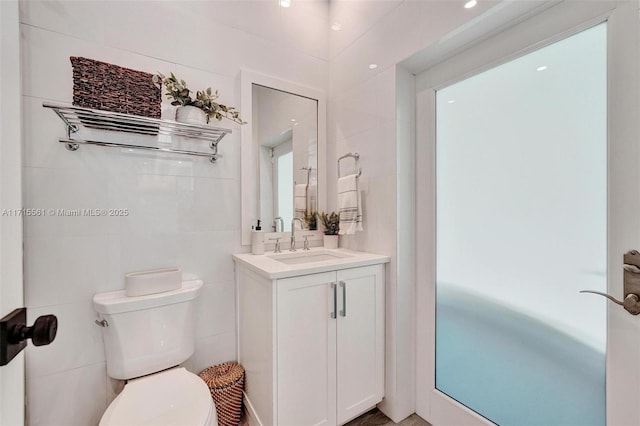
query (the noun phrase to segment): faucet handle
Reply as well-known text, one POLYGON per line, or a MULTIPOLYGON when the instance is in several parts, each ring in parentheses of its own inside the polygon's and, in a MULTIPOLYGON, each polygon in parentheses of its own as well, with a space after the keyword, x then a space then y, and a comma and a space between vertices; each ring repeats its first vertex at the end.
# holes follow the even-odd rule
POLYGON ((309 250, 309 243, 308 239, 309 237, 313 237, 316 235, 314 234, 305 234, 304 236, 303 234, 304 242, 304 250, 309 250))
POLYGON ((275 242, 274 253, 281 253, 280 244, 280 238, 282 237, 272 237, 274 238, 269 238, 270 241, 275 240, 275 242))

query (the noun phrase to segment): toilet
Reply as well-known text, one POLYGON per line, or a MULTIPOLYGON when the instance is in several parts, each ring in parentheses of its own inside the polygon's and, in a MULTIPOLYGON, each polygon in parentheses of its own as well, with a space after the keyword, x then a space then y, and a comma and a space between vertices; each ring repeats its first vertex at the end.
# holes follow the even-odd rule
POLYGON ((178 365, 186 360, 193 354, 195 346, 195 301, 201 292, 202 280, 182 281, 181 289, 133 297, 126 296, 125 290, 96 294, 93 299, 94 307, 99 315, 98 324, 102 326, 108 376, 127 381, 122 391, 107 408, 100 421, 99 426, 137 425, 170 426, 174 425, 217 426, 216 409, 208 387, 202 379, 178 365))

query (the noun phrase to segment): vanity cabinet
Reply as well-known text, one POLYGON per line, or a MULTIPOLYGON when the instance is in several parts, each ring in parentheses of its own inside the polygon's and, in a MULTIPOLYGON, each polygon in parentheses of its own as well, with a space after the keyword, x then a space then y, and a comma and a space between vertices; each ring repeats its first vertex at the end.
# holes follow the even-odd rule
POLYGON ((384 263, 270 280, 240 265, 238 269, 239 361, 246 370, 245 395, 251 424, 292 426, 315 425, 341 425, 373 407, 382 400, 384 389, 384 263))

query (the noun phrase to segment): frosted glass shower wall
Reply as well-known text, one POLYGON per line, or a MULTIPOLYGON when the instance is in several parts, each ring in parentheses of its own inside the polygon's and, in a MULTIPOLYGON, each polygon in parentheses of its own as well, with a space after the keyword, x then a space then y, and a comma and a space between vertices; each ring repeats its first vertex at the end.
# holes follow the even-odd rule
POLYGON ((578 294, 580 289, 606 290, 607 192, 606 27, 605 23, 437 91, 437 289, 436 388, 498 424, 605 424, 605 380, 606 304, 598 297, 578 294))

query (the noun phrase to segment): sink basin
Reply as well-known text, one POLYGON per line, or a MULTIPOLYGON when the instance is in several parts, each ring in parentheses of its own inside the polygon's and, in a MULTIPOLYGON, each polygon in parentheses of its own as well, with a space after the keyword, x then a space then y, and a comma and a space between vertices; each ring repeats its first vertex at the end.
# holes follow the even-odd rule
POLYGON ((248 270, 270 280, 294 277, 308 274, 319 273, 380 264, 390 262, 389 256, 353 251, 346 249, 330 249, 322 247, 315 247, 308 250, 299 249, 294 252, 284 251, 280 253, 271 252, 261 255, 256 255, 249 253, 242 253, 234 254, 233 258, 240 270, 248 270))
POLYGON ((267 256, 275 260, 289 265, 310 263, 334 260, 352 257, 352 256, 342 253, 338 253, 321 249, 320 251, 303 251, 273 255, 267 256))

